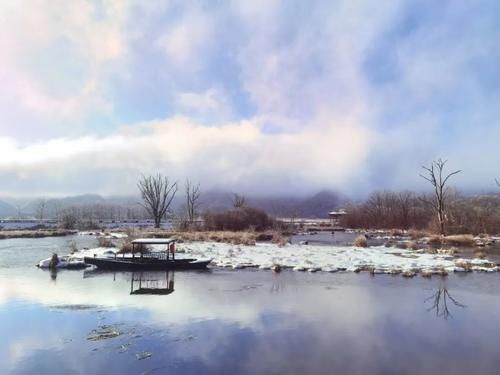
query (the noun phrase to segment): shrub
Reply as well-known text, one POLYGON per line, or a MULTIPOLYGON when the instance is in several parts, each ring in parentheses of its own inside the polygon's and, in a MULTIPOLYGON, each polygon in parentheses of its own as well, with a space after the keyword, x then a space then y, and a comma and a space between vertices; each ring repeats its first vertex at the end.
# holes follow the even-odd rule
POLYGON ((107 247, 111 248, 112 247, 116 247, 116 245, 112 242, 110 238, 104 237, 98 237, 97 239, 99 247, 107 247))
POLYGON ((240 207, 231 209, 218 213, 206 213, 204 218, 206 230, 219 231, 240 231, 253 229, 257 231, 262 231, 273 227, 274 221, 269 217, 265 211, 250 207, 240 207))
POLYGON ((368 243, 367 239, 365 235, 361 235, 357 237, 356 238, 353 242, 353 245, 356 247, 364 247, 364 248, 368 247, 368 243))

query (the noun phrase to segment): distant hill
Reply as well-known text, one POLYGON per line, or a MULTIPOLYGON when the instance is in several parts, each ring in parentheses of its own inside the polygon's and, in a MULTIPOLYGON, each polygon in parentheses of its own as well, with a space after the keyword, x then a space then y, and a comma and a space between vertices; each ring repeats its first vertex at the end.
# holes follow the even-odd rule
MULTIPOLYGON (((327 217, 328 212, 345 204, 346 200, 338 194, 334 192, 325 190, 310 196, 303 197, 291 196, 279 196, 259 197, 245 196, 247 205, 262 209, 274 216, 285 217, 323 218, 327 217)), ((205 209, 218 211, 232 207, 234 194, 226 191, 209 191, 202 194, 203 208, 205 209)))
POLYGON ((1 201, 0 199, 0 217, 9 217, 17 215, 17 211, 15 207, 12 205, 4 201, 1 201))
MULTIPOLYGON (((115 217, 124 217, 128 215, 143 215, 144 211, 138 203, 141 199, 137 196, 117 196, 105 197, 95 194, 87 194, 83 195, 45 199, 38 198, 10 203, 0 200, 0 217, 17 216, 16 204, 21 205, 21 212, 24 217, 37 217, 41 201, 45 201, 44 218, 54 218, 57 212, 69 207, 84 208, 90 207, 101 215, 111 215, 115 217)), ((245 196, 246 204, 264 210, 271 215, 279 217, 325 218, 330 210, 337 208, 346 202, 337 193, 330 191, 322 191, 313 195, 304 197, 290 196, 277 196, 259 197, 245 196)), ((232 207, 234 194, 231 192, 219 190, 209 190, 205 192, 202 190, 201 203, 201 210, 220 211, 232 207)), ((175 212, 181 211, 184 204, 184 192, 179 190, 173 203, 171 209, 175 212)))

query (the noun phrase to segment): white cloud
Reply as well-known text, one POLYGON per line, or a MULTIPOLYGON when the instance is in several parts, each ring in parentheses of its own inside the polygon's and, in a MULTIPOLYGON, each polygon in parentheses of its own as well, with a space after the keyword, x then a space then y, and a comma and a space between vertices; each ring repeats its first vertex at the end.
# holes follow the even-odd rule
POLYGON ((175 107, 178 113, 192 117, 211 124, 224 122, 233 117, 234 114, 231 107, 230 102, 226 94, 222 89, 211 88, 201 92, 181 92, 175 95, 175 107))
MULTIPOLYGON (((358 168, 364 164, 369 144, 370 132, 351 123, 343 122, 310 128, 294 134, 267 134, 262 132, 257 122, 247 121, 216 127, 203 127, 183 117, 169 120, 152 122, 120 131, 104 138, 88 137, 69 139, 57 139, 22 147, 11 139, 0 139, 0 175, 14 174, 21 178, 39 178, 44 179, 60 176, 68 176, 79 173, 92 176, 94 172, 126 173, 133 182, 139 173, 162 172, 167 173, 178 179, 189 177, 199 180, 207 187, 219 184, 241 188, 245 191, 264 192, 288 191, 292 189, 301 189, 305 186, 337 186, 346 184, 358 168)), ((95 190, 103 192, 105 182, 97 180, 92 182, 95 190)), ((129 186, 122 184, 123 193, 134 191, 135 185, 132 181, 129 186)), ((54 186, 54 189, 63 189, 63 186, 54 186)))
POLYGON ((110 189, 101 176, 106 172, 115 182, 144 171, 165 170, 182 178, 189 171, 207 184, 233 185, 260 191, 333 187, 362 191, 372 188, 413 188, 419 165, 446 154, 476 171, 472 182, 487 181, 488 169, 494 168, 496 155, 485 156, 485 145, 494 150, 493 135, 499 113, 496 39, 499 24, 485 1, 483 7, 454 3, 430 7, 401 2, 318 1, 313 3, 280 1, 221 2, 206 8, 198 2, 135 3, 118 0, 106 0, 102 2, 33 0, 29 11, 18 2, 0 2, 0 14, 6 14, 0 25, 0 136, 16 134, 16 140, 4 138, 0 173, 24 177, 19 186, 37 176, 49 186, 62 186, 64 174, 81 169, 84 189, 110 189), (99 137, 88 134, 87 125, 94 132, 100 127, 99 116, 104 116, 111 127, 102 126, 99 137), (62 61, 66 51, 57 43, 70 44, 74 60, 62 61), (47 73, 37 58, 48 53, 47 73), (469 138, 482 147, 466 147, 469 138), (80 125, 79 133, 66 130, 80 125), (128 128, 116 129, 119 123, 128 124, 128 128), (64 90, 51 90, 60 82, 64 90), (473 134, 488 134, 488 139, 473 134), (82 69, 69 70, 74 64, 82 69))
POLYGON ((128 2, 109 0, 103 1, 100 11, 97 5, 83 0, 60 1, 37 0, 30 3, 29 10, 24 3, 14 2, 0 2, 0 12, 3 16, 0 25, 0 74, 2 80, 0 95, 0 110, 7 112, 11 111, 7 103, 13 103, 18 111, 29 111, 40 116, 46 126, 58 119, 72 120, 93 111, 110 112, 111 105, 105 97, 101 85, 106 64, 117 61, 125 56, 126 50, 123 34, 123 29, 127 14, 128 2), (71 92, 66 92, 62 95, 55 95, 51 90, 57 83, 52 79, 36 72, 33 68, 39 65, 40 55, 51 49, 55 52, 50 57, 50 63, 47 68, 54 72, 53 76, 58 75, 70 80, 81 79, 81 84, 71 92), (76 77, 71 72, 72 66, 64 65, 65 52, 58 47, 60 43, 66 43, 74 49, 76 58, 72 65, 84 65, 86 72, 84 77, 76 77), (98 11, 103 14, 97 16, 98 11))
POLYGON ((156 46, 165 54, 166 62, 174 66, 189 70, 193 67, 197 67, 200 63, 199 59, 203 59, 203 55, 209 46, 211 38, 212 24, 211 19, 202 13, 198 12, 190 12, 180 20, 166 28, 156 41, 156 46))

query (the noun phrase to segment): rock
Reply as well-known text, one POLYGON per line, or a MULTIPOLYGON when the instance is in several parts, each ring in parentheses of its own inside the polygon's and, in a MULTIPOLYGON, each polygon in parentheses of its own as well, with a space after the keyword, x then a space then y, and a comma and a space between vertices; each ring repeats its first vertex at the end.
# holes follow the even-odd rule
POLYGON ((448 272, 444 269, 440 268, 442 269, 437 269, 433 270, 433 274, 443 276, 447 276, 448 274, 448 272))
POLYGON ((271 268, 272 271, 277 273, 281 272, 282 268, 279 264, 274 264, 271 268))
POLYGON ((399 269, 391 269, 387 271, 388 274, 395 275, 399 274, 403 271, 399 269))
POLYGON ((425 269, 421 271, 421 276, 427 278, 431 278, 431 277, 433 273, 433 271, 428 269, 425 269))
POLYGON ((409 270, 402 272, 402 276, 406 278, 413 278, 416 274, 416 273, 410 270, 409 270))

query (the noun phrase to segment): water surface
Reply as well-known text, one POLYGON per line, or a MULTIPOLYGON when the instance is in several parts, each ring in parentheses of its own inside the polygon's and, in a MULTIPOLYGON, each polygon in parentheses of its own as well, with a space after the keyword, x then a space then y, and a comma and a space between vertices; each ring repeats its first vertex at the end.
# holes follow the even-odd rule
POLYGON ((288 271, 279 274, 256 270, 213 270, 205 272, 106 273, 91 271, 61 271, 54 274, 33 267, 39 259, 50 256, 54 250, 63 255, 74 239, 79 247, 93 246, 94 239, 85 237, 0 240, 0 373, 103 374, 109 373, 258 374, 346 373, 359 374, 432 374, 497 374, 500 363, 497 347, 500 328, 496 323, 500 311, 499 274, 471 274, 429 279, 417 278, 407 280, 398 276, 343 273, 303 273, 288 271))

